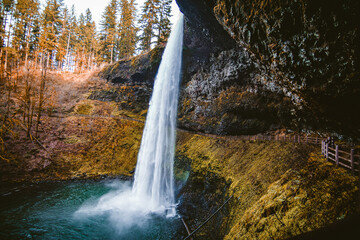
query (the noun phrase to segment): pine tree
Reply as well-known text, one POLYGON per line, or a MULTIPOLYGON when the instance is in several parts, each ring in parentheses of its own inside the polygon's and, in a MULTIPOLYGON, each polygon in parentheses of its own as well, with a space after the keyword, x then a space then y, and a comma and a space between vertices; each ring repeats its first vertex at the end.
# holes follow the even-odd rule
POLYGON ((18 0, 15 7, 14 18, 15 16, 15 23, 13 31, 12 45, 16 50, 20 59, 24 61, 24 65, 26 66, 28 60, 30 48, 31 40, 31 35, 36 27, 36 25, 39 15, 39 2, 36 0, 18 0))
POLYGON ((58 45, 56 53, 56 60, 60 69, 63 69, 64 64, 66 64, 67 48, 69 39, 70 29, 70 15, 69 11, 67 7, 64 7, 62 11, 61 28, 60 35, 58 39, 58 45))
POLYGON ((119 58, 129 57, 133 55, 135 51, 136 45, 136 39, 137 29, 135 25, 136 13, 135 0, 120 0, 120 12, 119 33, 119 48, 118 46, 119 54, 119 58))
POLYGON ((1 48, 5 46, 6 44, 6 30, 8 26, 8 16, 12 15, 13 9, 14 9, 15 1, 13 0, 4 0, 0 2, 0 46, 1 48))
POLYGON ((58 50, 58 42, 57 40, 62 28, 61 8, 63 4, 61 0, 47 0, 46 3, 45 8, 42 14, 41 21, 41 33, 39 41, 40 47, 45 55, 47 56, 47 60, 51 63, 53 58, 53 54, 58 50))
POLYGON ((172 0, 160 0, 158 10, 158 14, 157 31, 158 29, 157 40, 158 44, 161 43, 166 42, 170 34, 171 28, 171 24, 170 20, 171 14, 171 6, 172 0))
POLYGON ((170 19, 171 15, 171 0, 147 0, 144 4, 142 10, 142 14, 140 20, 140 26, 142 33, 140 36, 140 47, 142 51, 146 51, 150 49, 155 40, 157 44, 161 43, 166 42, 170 33, 171 25, 170 19))
POLYGON ((143 52, 144 51, 150 50, 153 40, 153 39, 156 35, 155 33, 156 29, 156 25, 158 21, 157 16, 158 18, 158 14, 159 0, 146 0, 142 8, 142 14, 140 20, 140 28, 142 32, 140 36, 140 48, 143 52))
POLYGON ((107 5, 103 14, 101 24, 100 22, 101 27, 100 38, 101 49, 100 50, 101 60, 105 62, 112 63, 115 58, 114 58, 116 50, 115 48, 116 46, 115 41, 116 43, 117 36, 116 32, 117 33, 116 29, 117 25, 117 1, 115 0, 111 0, 111 2, 107 5))
MULTIPOLYGON (((39 54, 40 48, 39 43, 41 27, 40 18, 40 12, 39 9, 36 16, 34 16, 34 19, 32 23, 32 27, 30 35, 28 53, 34 63, 35 63, 39 62, 37 61, 39 54)), ((27 63, 27 58, 25 58, 25 66, 27 63)))
POLYGON ((93 64, 95 48, 97 46, 96 31, 96 25, 92 18, 92 14, 90 10, 91 9, 87 9, 85 15, 85 20, 84 39, 84 43, 86 51, 86 61, 87 69, 91 69, 91 68, 93 64))
POLYGON ((76 51, 77 41, 78 41, 76 32, 77 32, 78 27, 76 15, 75 10, 75 8, 73 4, 70 12, 69 15, 68 35, 67 38, 66 53, 65 62, 66 70, 71 70, 73 55, 74 55, 76 51))
POLYGON ((1 8, 1 16, 0 18, 2 22, 1 23, 1 48, 0 52, 1 68, 1 78, 6 77, 7 73, 8 59, 9 54, 14 52, 10 45, 11 34, 13 25, 13 14, 14 10, 15 2, 14 0, 7 0, 1 3, 2 10, 1 8))
POLYGON ((85 17, 83 13, 81 13, 78 20, 77 28, 75 31, 77 36, 77 40, 75 44, 75 48, 76 56, 75 60, 77 68, 81 73, 84 63, 85 48, 84 44, 85 32, 84 27, 85 29, 85 17))

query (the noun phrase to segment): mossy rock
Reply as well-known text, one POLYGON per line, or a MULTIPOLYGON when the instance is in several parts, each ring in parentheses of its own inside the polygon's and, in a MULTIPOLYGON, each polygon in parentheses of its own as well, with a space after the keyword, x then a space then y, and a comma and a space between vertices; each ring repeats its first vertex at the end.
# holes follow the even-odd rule
POLYGON ((86 100, 82 101, 81 101, 77 104, 76 105, 74 109, 74 113, 82 115, 90 115, 94 112, 95 108, 94 104, 90 101, 86 100))

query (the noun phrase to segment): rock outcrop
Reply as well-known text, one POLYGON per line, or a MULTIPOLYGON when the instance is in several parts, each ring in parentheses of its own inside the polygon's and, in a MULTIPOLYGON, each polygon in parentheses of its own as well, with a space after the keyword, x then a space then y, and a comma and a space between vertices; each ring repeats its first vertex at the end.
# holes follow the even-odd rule
MULTIPOLYGON (((176 0, 186 18, 184 35, 183 66, 183 77, 180 96, 179 117, 179 126, 186 129, 211 133, 232 135, 241 134, 252 134, 286 127, 296 130, 309 130, 333 132, 356 138, 360 136, 359 124, 360 118, 355 113, 356 103, 360 101, 360 76, 358 18, 356 10, 360 3, 354 0, 328 1, 268 1, 264 0, 252 1, 206 0, 176 0)), ((113 83, 152 86, 162 51, 156 50, 136 58, 121 61, 105 69, 101 75, 113 83)))
POLYGON ((135 57, 121 60, 113 64, 106 67, 100 72, 99 76, 114 84, 137 85, 145 85, 152 86, 160 63, 162 54, 164 49, 164 45, 159 45, 148 52, 135 57))
MULTIPOLYGON (((327 1, 314 1, 304 0, 292 1, 240 0, 235 1, 223 0, 197 0, 193 1, 183 0, 177 0, 178 5, 187 18, 196 23, 208 28, 210 33, 217 35, 219 31, 209 25, 215 25, 213 18, 215 17, 222 26, 237 43, 235 50, 245 51, 249 57, 248 63, 252 61, 257 71, 255 78, 251 78, 264 88, 272 90, 281 90, 285 95, 290 97, 294 105, 292 122, 295 123, 294 127, 338 132, 350 136, 359 137, 359 117, 355 117, 354 112, 355 103, 360 101, 360 92, 359 30, 358 26, 359 18, 357 12, 360 6, 360 2, 355 0, 327 1)), ((236 64, 235 69, 241 69, 242 65, 236 64)))

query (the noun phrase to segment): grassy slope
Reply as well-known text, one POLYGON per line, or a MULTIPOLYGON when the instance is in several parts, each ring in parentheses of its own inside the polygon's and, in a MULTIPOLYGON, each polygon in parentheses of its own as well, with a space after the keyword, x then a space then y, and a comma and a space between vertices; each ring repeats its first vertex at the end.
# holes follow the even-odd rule
POLYGON ((226 239, 282 239, 318 228, 338 219, 344 218, 348 214, 355 212, 357 192, 356 179, 344 170, 327 163, 318 153, 318 149, 310 146, 289 143, 269 142, 257 142, 251 143, 232 139, 220 138, 216 139, 203 136, 181 133, 178 138, 177 155, 192 159, 192 171, 204 176, 209 180, 209 171, 232 182, 226 193, 235 197, 230 204, 228 216, 224 216, 222 229, 226 239))
POLYGON ((14 128, 15 134, 7 139, 5 155, 7 160, 0 159, 0 180, 4 182, 53 180, 79 178, 95 178, 103 175, 120 176, 131 176, 136 163, 136 159, 142 133, 143 123, 134 121, 130 121, 121 117, 122 113, 119 110, 119 105, 115 102, 105 102, 86 99, 94 89, 108 89, 113 88, 93 75, 87 74, 80 75, 74 74, 55 75, 51 75, 51 86, 55 89, 53 93, 52 111, 49 115, 48 112, 43 113, 38 140, 42 143, 42 147, 25 136, 24 130, 19 127, 14 128))

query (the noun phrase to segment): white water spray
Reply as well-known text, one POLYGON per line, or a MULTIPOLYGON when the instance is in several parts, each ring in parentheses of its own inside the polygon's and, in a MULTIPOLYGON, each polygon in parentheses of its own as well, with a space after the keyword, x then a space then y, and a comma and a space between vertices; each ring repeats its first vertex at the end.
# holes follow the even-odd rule
POLYGON ((171 33, 167 45, 163 54, 158 73, 155 80, 153 92, 150 103, 137 161, 134 183, 132 189, 120 186, 118 190, 109 192, 103 196, 95 203, 85 204, 75 213, 75 217, 79 218, 105 214, 109 214, 112 223, 115 225, 119 232, 125 231, 135 225, 141 225, 147 218, 149 213, 153 213, 166 214, 166 216, 176 216, 175 204, 173 172, 175 144, 175 136, 180 77, 182 54, 183 32, 183 15, 181 14, 177 23, 171 33))
POLYGON ((163 54, 158 73, 155 80, 153 92, 150 103, 137 162, 133 189, 133 193, 140 198, 147 199, 152 211, 166 211, 170 216, 175 214, 175 206, 173 175, 173 168, 175 144, 175 136, 180 77, 182 54, 183 32, 183 17, 182 14, 170 36, 167 45, 163 54))

